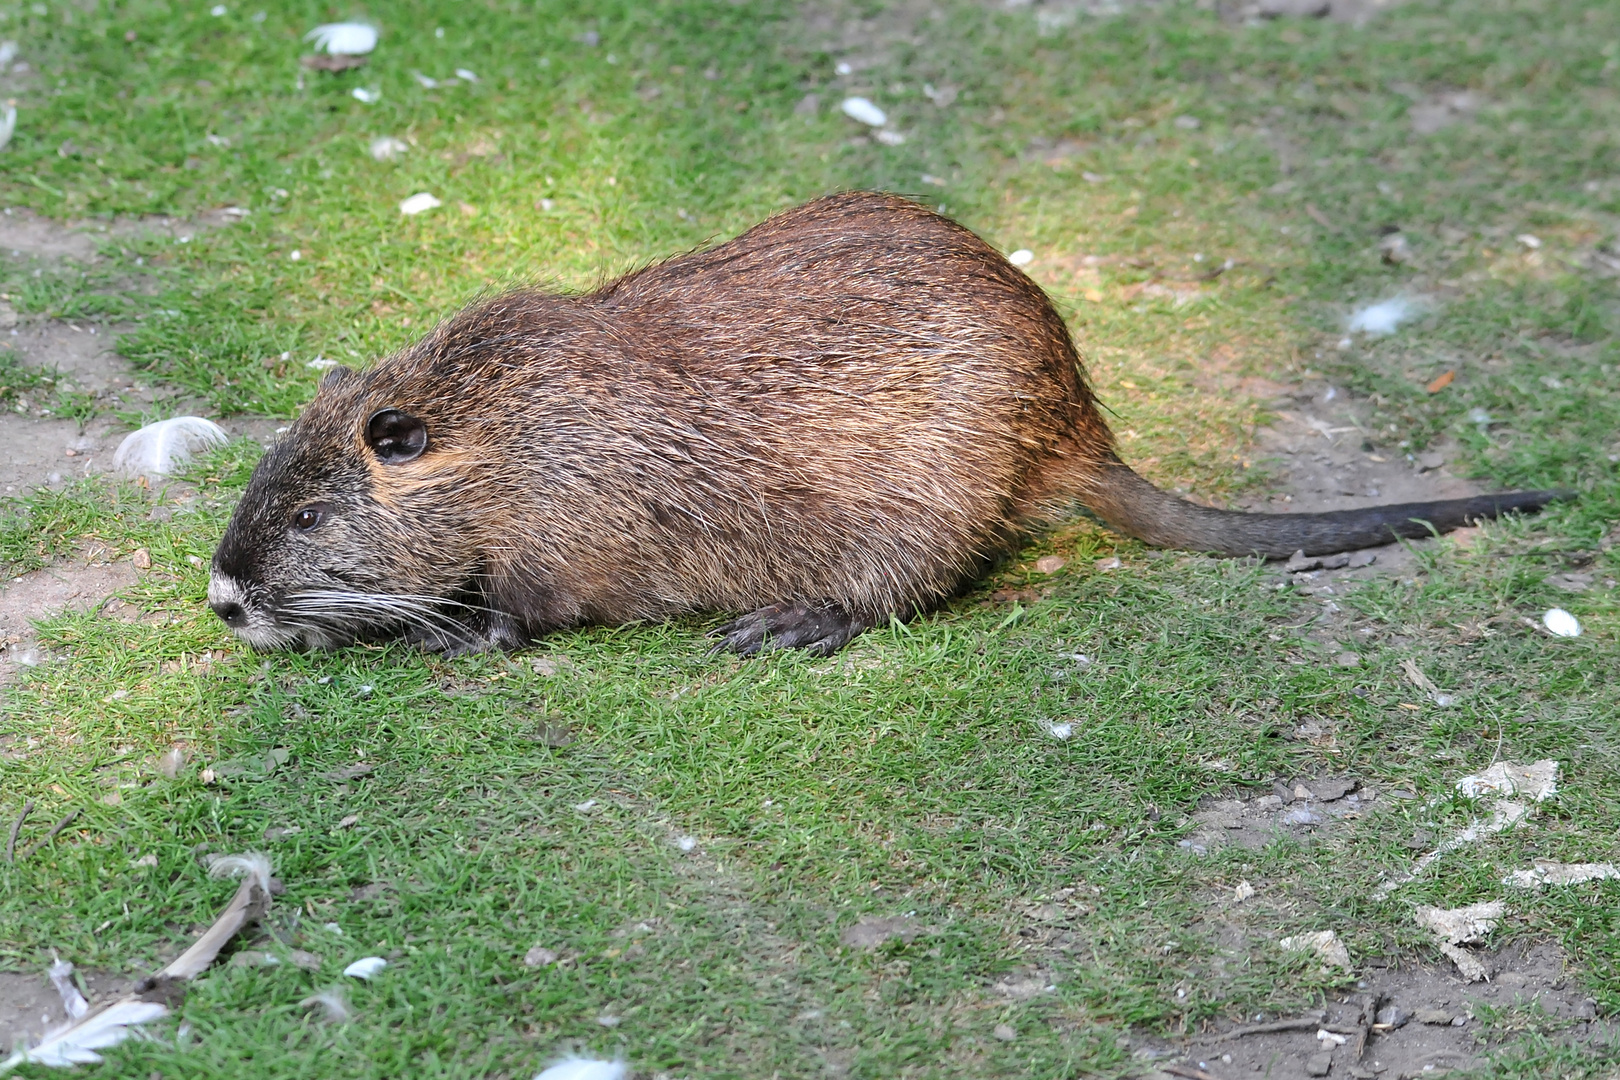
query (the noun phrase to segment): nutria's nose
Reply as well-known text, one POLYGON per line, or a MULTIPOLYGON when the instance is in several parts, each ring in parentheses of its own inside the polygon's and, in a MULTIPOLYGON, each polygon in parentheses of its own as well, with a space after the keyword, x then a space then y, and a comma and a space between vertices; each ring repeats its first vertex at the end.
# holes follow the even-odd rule
POLYGON ((234 629, 242 625, 246 619, 246 612, 242 605, 234 601, 227 600, 214 603, 210 605, 213 611, 230 627, 234 629))

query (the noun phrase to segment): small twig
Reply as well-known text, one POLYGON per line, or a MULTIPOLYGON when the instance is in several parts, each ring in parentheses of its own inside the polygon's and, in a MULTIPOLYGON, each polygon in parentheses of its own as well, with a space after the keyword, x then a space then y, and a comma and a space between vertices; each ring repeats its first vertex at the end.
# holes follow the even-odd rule
POLYGON ((1383 991, 1375 991, 1362 996, 1362 1008, 1359 1027, 1352 1049, 1352 1060, 1358 1062, 1362 1059, 1369 1038, 1377 1022, 1376 1015, 1384 997, 1383 991))
POLYGON ((35 802, 30 798, 25 804, 21 812, 12 825, 9 834, 5 854, 6 863, 13 863, 16 843, 22 825, 35 806, 35 802))
POLYGON ((78 817, 80 812, 77 808, 67 814, 52 827, 45 836, 33 842, 18 855, 16 861, 22 861, 51 842, 54 838, 78 817))
POLYGON ((1205 1070, 1188 1065, 1181 1065, 1172 1063, 1162 1067, 1161 1071, 1174 1076, 1185 1078, 1189 1080, 1221 1080, 1221 1078, 1205 1070))
POLYGON ((1321 1028, 1326 1014, 1319 1014, 1313 1018, 1301 1018, 1289 1020, 1282 1020, 1234 1029, 1222 1035, 1222 1039, 1238 1038, 1252 1035, 1321 1028))

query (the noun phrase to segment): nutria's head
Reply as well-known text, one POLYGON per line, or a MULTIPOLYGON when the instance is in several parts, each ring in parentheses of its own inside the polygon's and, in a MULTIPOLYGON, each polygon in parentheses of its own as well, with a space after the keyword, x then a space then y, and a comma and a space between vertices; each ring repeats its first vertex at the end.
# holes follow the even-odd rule
POLYGON ((445 395, 426 394, 417 379, 401 378, 397 359, 361 375, 339 368, 324 378, 317 397, 259 463, 214 555, 208 591, 208 603, 240 639, 258 648, 335 646, 372 633, 455 636, 457 600, 476 573, 478 558, 457 500, 445 496, 462 478, 457 424, 444 415, 445 395))

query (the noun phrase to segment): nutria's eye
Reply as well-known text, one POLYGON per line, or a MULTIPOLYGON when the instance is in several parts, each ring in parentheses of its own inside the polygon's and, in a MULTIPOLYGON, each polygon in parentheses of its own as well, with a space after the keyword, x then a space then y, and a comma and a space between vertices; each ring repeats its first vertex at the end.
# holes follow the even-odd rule
POLYGON ((293 527, 299 532, 307 532, 317 527, 325 521, 331 512, 331 508, 328 504, 318 503, 304 507, 293 514, 292 521, 293 527))

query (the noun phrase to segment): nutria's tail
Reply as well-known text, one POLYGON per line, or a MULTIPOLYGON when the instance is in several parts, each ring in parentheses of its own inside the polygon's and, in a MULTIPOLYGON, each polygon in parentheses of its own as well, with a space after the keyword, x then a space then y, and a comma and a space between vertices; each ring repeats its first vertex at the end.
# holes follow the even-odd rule
POLYGON ((1426 536, 1455 529, 1473 520, 1496 517, 1508 511, 1534 511, 1553 501, 1573 498, 1575 493, 1564 490, 1523 491, 1458 499, 1398 504, 1323 513, 1273 514, 1225 511, 1192 504, 1161 491, 1116 460, 1105 463, 1080 495, 1085 505, 1110 526, 1151 545, 1235 556, 1257 555, 1282 559, 1302 549, 1307 555, 1326 554, 1391 543, 1396 538, 1426 536))

